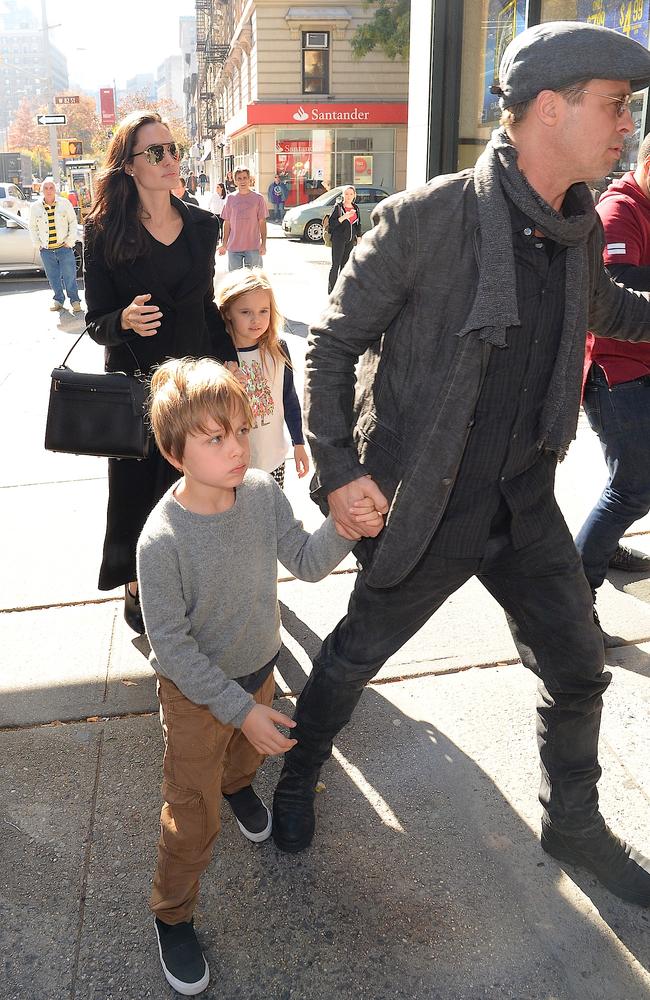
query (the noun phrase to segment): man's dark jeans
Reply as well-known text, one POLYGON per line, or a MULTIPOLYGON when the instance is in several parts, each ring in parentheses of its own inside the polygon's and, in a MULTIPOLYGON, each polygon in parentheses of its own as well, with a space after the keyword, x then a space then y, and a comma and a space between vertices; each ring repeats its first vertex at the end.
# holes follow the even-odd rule
POLYGON ((591 368, 585 393, 584 406, 590 425, 599 437, 609 472, 607 485, 576 538, 576 546, 582 557, 585 573, 593 590, 600 588, 605 578, 609 562, 626 530, 637 520, 647 514, 650 509, 650 378, 646 377, 618 384, 609 389, 603 370, 595 364, 591 368))
POLYGON ((548 499, 555 509, 552 528, 537 542, 520 550, 513 550, 508 535, 491 536, 483 559, 449 559, 427 553, 402 584, 388 590, 369 589, 361 571, 352 594, 347 614, 324 643, 296 709, 297 728, 291 732, 299 744, 285 756, 285 765, 298 772, 321 766, 330 754, 333 738, 349 720, 366 684, 390 656, 400 648, 462 584, 475 574, 504 609, 522 662, 538 676, 537 730, 542 769, 541 798, 546 822, 565 832, 586 832, 602 827, 596 785, 601 773, 597 757, 602 695, 612 676, 604 670, 603 641, 592 617, 592 599, 575 546, 553 498, 548 499))

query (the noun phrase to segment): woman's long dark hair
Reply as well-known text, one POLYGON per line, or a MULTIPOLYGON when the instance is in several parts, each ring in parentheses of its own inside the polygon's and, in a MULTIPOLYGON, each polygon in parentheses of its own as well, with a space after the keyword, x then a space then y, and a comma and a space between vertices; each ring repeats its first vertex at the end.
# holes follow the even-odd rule
POLYGON ((105 261, 109 267, 129 262, 147 253, 149 246, 140 218, 141 206, 134 178, 125 172, 125 164, 131 161, 138 131, 143 126, 149 124, 166 124, 157 112, 141 110, 133 112, 120 122, 109 145, 104 168, 96 183, 94 202, 86 220, 96 232, 103 237, 105 261))
POLYGON ((227 195, 227 192, 224 184, 220 182, 216 184, 217 193, 221 198, 225 199, 227 195))

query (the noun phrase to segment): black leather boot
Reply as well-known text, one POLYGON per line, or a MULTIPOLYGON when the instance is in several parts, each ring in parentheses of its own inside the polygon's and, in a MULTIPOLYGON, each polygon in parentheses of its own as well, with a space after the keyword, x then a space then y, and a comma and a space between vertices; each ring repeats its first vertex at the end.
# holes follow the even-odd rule
POLYGON ((594 873, 604 886, 621 899, 646 907, 650 905, 650 860, 615 835, 603 822, 602 829, 583 835, 569 835, 561 833, 546 825, 542 825, 541 844, 545 852, 558 860, 578 865, 594 873))
POLYGON ((288 853, 297 853, 307 848, 313 839, 315 828, 314 800, 316 783, 320 772, 320 768, 294 769, 291 765, 291 752, 285 756, 285 763, 274 795, 272 835, 275 843, 279 849, 288 853))
POLYGON ((335 640, 332 634, 326 640, 296 706, 294 718, 297 724, 290 734, 298 743, 285 756, 284 766, 275 792, 273 806, 273 840, 282 851, 296 853, 308 847, 313 838, 315 827, 314 801, 316 784, 322 766, 331 754, 334 737, 349 720, 365 686, 365 680, 348 680, 342 667, 331 654, 335 640))

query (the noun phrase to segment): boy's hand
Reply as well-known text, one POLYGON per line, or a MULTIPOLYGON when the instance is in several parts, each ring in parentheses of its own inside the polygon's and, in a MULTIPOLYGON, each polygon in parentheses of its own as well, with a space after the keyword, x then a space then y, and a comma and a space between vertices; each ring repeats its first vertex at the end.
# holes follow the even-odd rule
POLYGON ((287 738, 276 729, 276 724, 289 728, 295 727, 296 723, 287 716, 271 708, 256 703, 244 720, 241 730, 249 741, 258 752, 267 755, 279 754, 289 750, 296 745, 297 740, 287 738))
POLYGON ((369 475, 365 475, 329 493, 327 497, 331 515, 335 523, 336 530, 342 537, 352 540, 358 540, 362 537, 374 537, 378 535, 383 526, 383 517, 380 525, 368 525, 356 522, 350 514, 350 509, 357 500, 370 500, 378 512, 383 515, 388 512, 389 504, 379 488, 369 475))
POLYGON ((353 502, 349 510, 350 516, 356 524, 368 529, 376 529, 381 530, 384 520, 383 515, 376 508, 373 500, 368 497, 353 502))
POLYGON ((302 445, 296 445, 294 448, 294 456, 298 478, 302 478, 309 472, 309 459, 305 447, 302 445))

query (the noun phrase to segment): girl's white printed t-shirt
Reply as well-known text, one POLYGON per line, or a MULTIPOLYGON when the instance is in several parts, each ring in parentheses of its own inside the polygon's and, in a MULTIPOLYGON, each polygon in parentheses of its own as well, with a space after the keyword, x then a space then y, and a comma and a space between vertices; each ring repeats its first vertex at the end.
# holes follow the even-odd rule
POLYGON ((284 462, 290 444, 285 427, 283 397, 285 364, 281 361, 277 362, 266 352, 264 368, 262 364, 259 347, 237 349, 239 366, 247 378, 245 388, 252 408, 255 424, 250 436, 251 468, 256 468, 271 473, 284 462))

